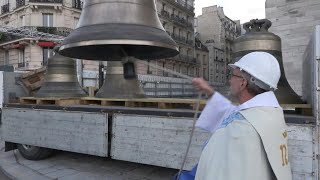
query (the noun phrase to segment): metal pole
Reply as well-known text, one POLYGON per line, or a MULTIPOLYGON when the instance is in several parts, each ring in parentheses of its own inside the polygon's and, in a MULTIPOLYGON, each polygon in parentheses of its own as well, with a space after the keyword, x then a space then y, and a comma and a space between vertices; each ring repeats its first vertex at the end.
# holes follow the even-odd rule
POLYGON ((99 69, 98 67, 99 71, 98 70, 99 74, 99 88, 101 88, 104 82, 104 70, 103 72, 104 67, 101 61, 99 61, 99 69))

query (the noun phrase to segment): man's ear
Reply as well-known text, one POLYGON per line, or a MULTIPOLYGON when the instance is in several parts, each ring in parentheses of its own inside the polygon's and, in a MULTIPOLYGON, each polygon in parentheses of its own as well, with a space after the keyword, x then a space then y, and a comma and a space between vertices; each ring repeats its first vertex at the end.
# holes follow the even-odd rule
POLYGON ((241 87, 247 87, 248 81, 245 79, 244 78, 241 84, 241 87))

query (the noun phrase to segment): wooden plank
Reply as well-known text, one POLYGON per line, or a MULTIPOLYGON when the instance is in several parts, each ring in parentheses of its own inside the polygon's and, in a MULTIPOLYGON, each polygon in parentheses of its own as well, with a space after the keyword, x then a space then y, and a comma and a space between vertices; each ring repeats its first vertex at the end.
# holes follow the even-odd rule
POLYGON ((62 106, 76 105, 81 104, 81 100, 79 99, 64 99, 56 101, 55 100, 55 105, 62 106))
POLYGON ((19 102, 22 104, 37 104, 37 100, 33 99, 23 98, 19 98, 19 102))
POLYGON ((46 98, 38 97, 20 97, 19 100, 20 103, 23 104, 27 104, 44 105, 53 105, 64 106, 73 105, 77 105, 81 104, 81 99, 79 98, 54 98, 50 97, 46 98))
POLYGON ((5 141, 43 147, 81 153, 106 157, 108 154, 108 136, 105 135, 108 133, 108 123, 107 114, 99 113, 76 112, 41 110, 23 109, 7 108, 3 108, 2 113, 2 139, 5 141))

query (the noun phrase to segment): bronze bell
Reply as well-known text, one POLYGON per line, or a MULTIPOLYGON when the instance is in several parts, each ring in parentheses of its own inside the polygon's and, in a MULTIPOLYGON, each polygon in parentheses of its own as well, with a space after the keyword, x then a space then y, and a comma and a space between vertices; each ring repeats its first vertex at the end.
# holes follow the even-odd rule
POLYGON ((272 25, 271 21, 265 19, 260 20, 252 20, 244 24, 243 27, 246 31, 245 35, 242 36, 234 40, 233 45, 233 61, 238 61, 242 57, 247 54, 251 52, 258 51, 262 51, 267 52, 275 56, 278 61, 280 66, 281 74, 280 80, 278 84, 278 88, 275 93, 280 104, 293 104, 302 103, 302 101, 298 95, 294 91, 290 86, 286 79, 283 64, 282 58, 281 39, 280 37, 272 33, 268 32, 268 30, 272 25))
POLYGON ((83 97, 87 95, 81 88, 78 81, 76 69, 76 64, 73 59, 62 56, 57 53, 49 58, 46 72, 44 81, 40 89, 35 96, 38 97, 83 97))
POLYGON ((69 36, 64 39, 60 49, 60 54, 69 57, 73 58, 91 60, 115 61, 119 58, 114 58, 116 57, 131 56, 141 60, 148 59, 160 59, 174 56, 178 54, 178 48, 176 44, 163 28, 158 16, 154 0, 84 0, 83 8, 78 26, 69 36))
POLYGON ((110 61, 109 63, 108 61, 107 71, 105 81, 103 85, 99 90, 96 95, 96 97, 101 98, 141 98, 145 97, 144 91, 140 85, 140 83, 137 78, 135 72, 134 64, 132 62, 128 62, 123 65, 122 62, 118 61, 110 61))

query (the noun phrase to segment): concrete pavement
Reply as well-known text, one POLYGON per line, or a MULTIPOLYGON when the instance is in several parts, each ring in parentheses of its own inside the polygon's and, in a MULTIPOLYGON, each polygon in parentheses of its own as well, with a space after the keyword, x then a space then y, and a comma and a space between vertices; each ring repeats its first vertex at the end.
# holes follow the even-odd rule
POLYGON ((4 152, 4 142, 0 141, 0 170, 3 170, 6 175, 13 179, 30 180, 104 180, 102 179, 111 180, 170 180, 177 170, 163 168, 152 166, 120 161, 112 160, 111 159, 68 152, 58 152, 55 156, 45 160, 37 161, 30 161, 23 158, 17 150, 8 152, 4 152))

